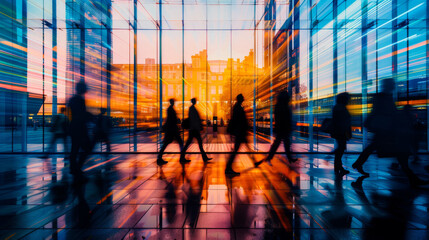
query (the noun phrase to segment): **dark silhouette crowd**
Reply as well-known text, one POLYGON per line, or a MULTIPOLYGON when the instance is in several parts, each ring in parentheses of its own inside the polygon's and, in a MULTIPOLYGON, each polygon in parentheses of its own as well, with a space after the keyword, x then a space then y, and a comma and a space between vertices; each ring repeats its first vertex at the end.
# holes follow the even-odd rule
MULTIPOLYGON (((364 121, 364 126, 373 136, 357 159, 352 165, 353 168, 367 178, 370 174, 364 170, 364 164, 372 153, 376 152, 379 158, 395 158, 413 186, 429 184, 429 182, 421 179, 409 167, 408 160, 410 156, 414 156, 414 160, 418 161, 418 121, 412 113, 411 105, 405 105, 401 111, 395 104, 393 94, 395 83, 394 79, 388 78, 381 81, 382 90, 373 97, 373 108, 364 121)), ((67 137, 71 136, 71 149, 68 158, 71 173, 76 180, 83 181, 87 180, 82 170, 83 165, 97 143, 104 144, 106 153, 111 152, 111 144, 110 140, 112 121, 105 108, 100 108, 100 113, 95 116, 87 111, 85 101, 85 94, 88 90, 86 85, 83 81, 76 83, 76 94, 69 99, 67 106, 60 109, 60 114, 53 116, 51 128, 52 136, 47 152, 56 152, 57 140, 62 139, 64 143, 64 152, 68 152, 67 137), (94 125, 91 135, 88 126, 91 121, 94 125)), ((203 126, 201 117, 196 107, 197 99, 192 97, 188 113, 188 117, 180 121, 174 108, 175 100, 169 99, 170 105, 167 110, 167 117, 161 129, 164 134, 163 141, 156 162, 159 167, 169 163, 162 157, 169 144, 176 140, 180 148, 180 164, 186 164, 190 162, 186 157, 186 153, 195 138, 196 139, 204 164, 208 163, 211 159, 204 149, 201 133, 203 126), (188 131, 187 140, 184 144, 181 134, 182 130, 188 131)), ((342 158, 347 148, 347 142, 352 139, 352 117, 348 109, 351 94, 345 92, 337 94, 332 111, 332 117, 324 120, 320 129, 329 134, 335 140, 334 161, 334 173, 338 176, 342 176, 351 172, 343 166, 342 158)), ((267 157, 259 161, 252 156, 255 169, 265 162, 270 166, 279 146, 283 142, 286 157, 290 165, 299 160, 292 155, 291 144, 291 137, 294 125, 292 119, 291 98, 287 90, 282 90, 277 95, 277 99, 274 109, 274 129, 275 138, 269 150, 267 157)), ((249 134, 250 127, 243 104, 245 100, 243 94, 238 94, 234 105, 231 110, 231 117, 227 124, 226 130, 233 140, 233 147, 226 163, 225 174, 231 178, 241 174, 233 169, 234 162, 241 146, 245 146, 252 151, 247 139, 249 134)), ((221 119, 220 127, 224 125, 223 119, 221 119)), ((213 121, 213 125, 217 125, 217 121, 213 121)), ((42 157, 47 158, 48 153, 42 157)))
POLYGON ((112 122, 110 117, 106 115, 107 109, 105 108, 100 108, 100 113, 95 116, 87 111, 85 99, 85 95, 88 89, 86 84, 82 80, 76 84, 76 93, 68 100, 67 107, 62 107, 60 110, 60 114, 53 116, 51 127, 52 138, 46 153, 42 158, 48 158, 50 153, 56 152, 57 148, 57 140, 62 139, 64 143, 64 152, 67 153, 69 148, 68 145, 68 137, 71 137, 71 145, 70 154, 65 156, 68 161, 70 172, 78 182, 83 182, 87 181, 87 177, 83 173, 82 168, 87 158, 91 153, 97 143, 103 144, 103 142, 106 146, 105 152, 109 153, 111 150, 110 133, 112 125, 112 122), (89 126, 91 122, 94 126, 91 132, 89 130, 89 126), (68 107, 69 113, 66 112, 68 107))

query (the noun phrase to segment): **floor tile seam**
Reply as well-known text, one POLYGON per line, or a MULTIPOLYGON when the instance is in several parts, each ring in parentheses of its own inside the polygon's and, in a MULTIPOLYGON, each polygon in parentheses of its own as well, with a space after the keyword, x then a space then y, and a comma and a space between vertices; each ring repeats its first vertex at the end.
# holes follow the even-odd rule
MULTIPOLYGON (((32 231, 31 231, 23 236, 18 239, 23 239, 36 231, 40 229, 41 228, 36 228, 32 231)), ((23 230, 27 230, 29 229, 25 229, 23 230)))
POLYGON ((132 229, 134 229, 137 224, 144 218, 144 215, 145 217, 147 213, 148 214, 154 206, 151 204, 150 206, 142 216, 136 221, 135 222, 132 229))
MULTIPOLYGON (((295 205, 304 206, 318 206, 322 207, 327 206, 333 206, 344 205, 342 204, 330 204, 316 203, 310 204, 312 203, 307 203, 299 204, 301 203, 292 204, 270 203, 259 204, 245 203, 241 203, 237 205, 248 206, 266 207, 269 206, 297 206, 295 205)), ((98 204, 94 203, 88 203, 89 206, 165 206, 169 204, 163 203, 160 204, 156 203, 128 203, 106 204, 98 204)), ((29 204, 25 205, 0 205, 1 206, 28 206, 26 205, 33 206, 65 206, 58 204, 29 204)), ((345 204, 348 206, 386 206, 382 203, 374 204, 361 204, 358 203, 354 204, 345 204)), ((201 204, 201 206, 228 206, 231 204, 223 203, 218 204, 201 204)), ((422 206, 426 207, 428 205, 423 203, 421 204, 412 204, 412 206, 422 206)), ((184 206, 187 204, 184 203, 180 204, 173 204, 179 206, 184 206)), ((207 211, 209 212, 218 213, 223 211, 207 211)), ((33 211, 36 209, 32 208, 25 211, 33 211)))
MULTIPOLYGON (((44 208, 45 207, 47 206, 40 204, 34 204, 35 207, 28 209, 24 210, 21 214, 22 216, 22 214, 26 214, 30 212, 36 211, 44 208)), ((15 215, 12 217, 16 217, 20 215, 15 215)), ((15 206, 20 206, 18 205, 12 205, 15 206)), ((2 204, 1 206, 3 206, 2 204)), ((22 206, 24 206, 23 204, 22 206)))
MULTIPOLYGON (((280 195, 277 190, 277 189, 274 188, 273 190, 275 194, 277 197, 277 198, 281 199, 280 195)), ((273 205, 270 200, 267 196, 265 192, 263 194, 268 201, 268 203, 270 206, 274 206, 273 205)), ((268 177, 265 171, 261 171, 262 175, 264 176, 266 181, 269 181, 268 177)), ((278 204, 281 206, 287 207, 287 205, 283 204, 278 204)), ((277 211, 273 211, 277 214, 275 215, 278 215, 277 211)), ((282 181, 284 181, 281 178, 279 179, 282 181)), ((282 217, 280 216, 276 216, 280 218, 282 217)))
MULTIPOLYGON (((277 229, 285 229, 282 227, 273 227, 269 228, 263 227, 246 227, 233 226, 229 227, 197 227, 193 228, 189 227, 181 227, 183 228, 175 227, 164 227, 160 228, 146 227, 148 228, 142 227, 125 227, 121 228, 115 227, 104 228, 98 227, 80 228, 76 227, 64 228, 15 228, 9 229, 13 231, 28 230, 32 230, 32 232, 40 230, 52 231, 53 230, 85 230, 83 231, 92 230, 122 230, 126 229, 131 230, 139 229, 168 230, 185 230, 200 229, 198 230, 206 229, 210 230, 215 229, 220 229, 243 230, 254 230, 277 229)), ((356 228, 358 227, 344 228, 333 227, 328 229, 334 229, 357 230, 363 230, 369 228, 356 228)), ((292 229, 303 230, 314 229, 319 230, 323 229, 316 227, 295 227, 292 229)), ((416 228, 405 228, 409 230, 428 231, 427 229, 416 228)))
MULTIPOLYGON (((158 173, 155 173, 141 183, 134 188, 130 189, 132 191, 127 191, 126 195, 125 193, 124 196, 117 200, 116 203, 113 204, 116 204, 123 200, 124 199, 133 192, 137 190, 137 189, 151 178, 157 174, 158 173)), ((113 191, 112 189, 111 191, 113 191)), ((125 192, 125 189, 124 190, 125 192)))
MULTIPOLYGON (((32 225, 36 224, 40 224, 38 223, 41 222, 41 226, 39 227, 33 228, 35 229, 44 228, 45 225, 50 222, 54 219, 56 219, 62 216, 63 215, 68 214, 68 212, 72 211, 72 207, 70 204, 67 208, 69 209, 64 209, 53 213, 56 213, 53 218, 52 217, 52 216, 46 218, 41 220, 38 222, 37 222, 32 225)), ((25 229, 34 229, 31 227, 27 228, 25 229)))
MULTIPOLYGON (((37 193, 35 193, 26 197, 25 199, 29 199, 29 198, 37 196, 37 195, 45 193, 49 191, 49 189, 44 190, 42 191, 41 189, 41 192, 37 193)), ((12 192, 7 192, 10 193, 15 191, 10 191, 12 192)), ((1 198, 0 201, 2 201, 1 198)))

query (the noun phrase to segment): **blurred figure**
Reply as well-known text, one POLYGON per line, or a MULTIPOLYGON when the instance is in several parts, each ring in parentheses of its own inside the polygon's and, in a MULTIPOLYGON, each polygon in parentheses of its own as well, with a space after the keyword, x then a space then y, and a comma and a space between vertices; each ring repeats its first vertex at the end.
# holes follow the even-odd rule
MULTIPOLYGON (((167 190, 164 197, 166 206, 164 206, 166 210, 167 220, 169 224, 172 224, 176 219, 177 210, 178 202, 178 198, 176 193, 177 189, 177 184, 176 184, 174 179, 170 180, 167 179, 164 174, 162 169, 161 167, 160 178, 160 179, 164 181, 165 182, 167 186, 167 190)), ((183 166, 182 164, 183 168, 184 170, 184 164, 183 166)), ((161 213, 162 215, 162 210, 161 213)))
MULTIPOLYGON (((360 204, 363 208, 359 210, 360 213, 365 212, 365 214, 369 216, 369 221, 366 221, 366 226, 363 230, 361 237, 363 239, 413 239, 409 229, 410 221, 415 221, 416 217, 415 214, 415 205, 409 203, 414 203, 420 194, 415 191, 411 191, 408 189, 393 189, 387 193, 380 191, 371 191, 370 202, 360 204), (367 207, 371 207, 374 211, 364 211, 367 207)), ((414 239, 418 239, 418 237, 414 237, 414 239)))
MULTIPOLYGON (((181 152, 183 149, 183 142, 179 132, 179 127, 177 126, 178 120, 176 112, 174 108, 175 99, 169 99, 170 105, 167 110, 167 118, 162 130, 163 130, 164 134, 163 144, 158 155, 157 160, 157 164, 160 166, 166 164, 168 161, 163 160, 162 157, 163 154, 168 145, 174 141, 172 140, 176 140, 180 147, 181 152)), ((186 162, 186 159, 181 159, 181 162, 186 162)))
POLYGON ((383 80, 382 85, 382 92, 377 94, 374 99, 373 108, 371 113, 365 123, 365 124, 369 131, 374 133, 374 140, 365 148, 352 167, 358 170, 361 174, 368 175, 368 173, 364 172, 362 167, 372 152, 376 150, 379 157, 395 157, 398 161, 409 180, 412 186, 427 184, 428 182, 419 179, 411 170, 408 165, 408 159, 411 152, 411 144, 412 122, 407 118, 405 114, 398 112, 394 102, 392 93, 394 89, 395 83, 393 78, 388 78, 383 80))
POLYGON ((419 130, 421 130, 421 124, 418 120, 416 116, 413 114, 411 105, 407 104, 408 105, 405 105, 402 111, 404 115, 404 116, 407 120, 409 122, 412 124, 412 131, 410 132, 411 136, 411 152, 413 156, 413 161, 419 161, 419 157, 418 153, 419 147, 420 137, 419 130))
POLYGON ((189 226, 189 228, 196 228, 201 208, 202 202, 201 204, 202 195, 204 188, 205 176, 206 172, 205 171, 207 164, 204 164, 201 170, 190 173, 190 176, 187 176, 185 172, 181 172, 184 179, 182 190, 186 198, 185 211, 187 217, 186 222, 189 226))
MULTIPOLYGON (((254 195, 256 194, 253 181, 245 181, 235 182, 230 178, 226 180, 226 184, 228 192, 229 203, 231 215, 231 221, 233 228, 238 228, 242 229, 251 228, 258 228, 255 223, 255 219, 258 219, 258 208, 254 208, 254 195)), ((250 237, 241 236, 240 240, 241 239, 253 239, 249 236, 250 237)))
POLYGON ((91 114, 87 112, 86 107, 85 100, 84 96, 87 91, 87 87, 85 82, 81 81, 76 84, 76 94, 68 101, 68 106, 71 110, 72 118, 70 125, 70 129, 72 141, 72 144, 70 156, 70 169, 72 175, 73 173, 75 180, 86 179, 81 169, 85 161, 91 150, 92 145, 89 138, 88 133, 87 123, 91 117, 91 114), (77 161, 77 156, 80 150, 82 150, 79 157, 79 161, 77 161))
POLYGON ((105 115, 108 109, 104 108, 100 108, 100 112, 98 116, 97 114, 96 121, 96 123, 94 131, 94 145, 98 142, 100 142, 100 144, 105 143, 106 145, 106 150, 107 152, 111 152, 110 132, 112 124, 111 119, 109 116, 105 115))
POLYGON ((334 185, 335 185, 333 189, 329 188, 327 192, 328 196, 330 196, 328 201, 330 202, 329 207, 320 214, 330 227, 334 228, 343 229, 347 229, 351 228, 352 221, 353 217, 348 211, 348 206, 345 200, 344 195, 343 181, 342 176, 337 174, 334 179, 335 181, 334 185))
POLYGON ((246 138, 248 129, 249 129, 248 123, 242 103, 244 102, 244 98, 242 94, 238 94, 236 98, 236 102, 233 108, 232 113, 232 117, 229 123, 227 128, 227 132, 233 136, 234 136, 234 146, 233 151, 230 156, 226 165, 225 174, 232 176, 237 176, 241 174, 234 171, 232 168, 233 163, 241 144, 244 143, 248 143, 246 138))
POLYGON ((233 151, 228 161, 225 173, 229 175, 238 175, 240 174, 232 170, 232 165, 236 155, 241 145, 244 144, 250 154, 250 156, 256 169, 261 163, 262 165, 263 160, 257 161, 254 155, 255 151, 250 147, 248 140, 248 131, 249 127, 247 118, 244 109, 241 104, 244 102, 244 98, 242 94, 237 95, 237 102, 234 106, 233 111, 233 118, 229 123, 227 128, 227 132, 233 136, 235 144, 234 145, 233 151))
POLYGON ((37 120, 33 120, 33 127, 35 131, 37 130, 39 125, 39 121, 37 120))
POLYGON ((346 91, 337 95, 336 104, 333 108, 332 113, 332 131, 331 136, 336 140, 337 146, 335 150, 334 170, 335 174, 340 175, 344 175, 350 173, 348 170, 344 169, 342 162, 342 157, 346 149, 346 144, 349 139, 351 139, 352 134, 351 131, 351 116, 347 108, 349 102, 350 96, 346 91))
POLYGON ((363 164, 366 162, 372 152, 373 153, 377 148, 377 142, 380 142, 384 136, 383 132, 390 131, 393 133, 394 126, 393 125, 393 120, 395 116, 397 110, 393 98, 392 93, 394 89, 394 79, 389 78, 383 80, 382 85, 382 92, 378 93, 374 98, 373 107, 372 111, 366 120, 364 124, 368 131, 375 134, 374 138, 362 152, 358 158, 352 166, 354 168, 360 173, 364 175, 370 175, 363 170, 363 164), (387 119, 384 127, 382 126, 383 124, 377 119, 387 119))
MULTIPOLYGON (((67 140, 68 136, 69 121, 66 115, 65 114, 66 110, 65 106, 60 109, 60 113, 53 117, 52 124, 50 131, 52 132, 52 138, 47 152, 56 152, 57 148, 57 147, 56 143, 58 139, 62 139, 64 144, 64 153, 68 152, 68 147, 67 140)), ((47 158, 48 158, 48 153, 47 153, 42 157, 47 158)))
POLYGON ((204 129, 203 128, 200 116, 195 106, 196 102, 197 102, 196 98, 192 98, 191 101, 192 105, 189 109, 189 114, 188 112, 189 118, 189 132, 187 141, 184 147, 181 152, 180 163, 185 163, 190 162, 190 160, 186 160, 185 157, 186 151, 192 142, 193 138, 196 138, 198 142, 199 147, 204 163, 212 159, 210 158, 209 158, 204 150, 201 136, 200 131, 204 129))
POLYGON ((73 197, 73 201, 70 212, 65 216, 65 222, 67 226, 73 226, 77 228, 88 228, 90 225, 92 216, 92 212, 88 203, 85 197, 86 183, 75 183, 77 182, 71 184, 71 189, 73 197), (77 199, 77 204, 76 202, 77 199))
POLYGON ((272 166, 271 161, 275 154, 281 142, 283 141, 286 154, 287 158, 290 163, 296 162, 298 159, 293 158, 290 150, 291 146, 291 140, 290 140, 292 129, 292 112, 289 105, 290 97, 287 91, 283 91, 278 94, 277 101, 274 111, 275 122, 274 131, 276 138, 270 148, 269 154, 266 160, 269 165, 272 166))

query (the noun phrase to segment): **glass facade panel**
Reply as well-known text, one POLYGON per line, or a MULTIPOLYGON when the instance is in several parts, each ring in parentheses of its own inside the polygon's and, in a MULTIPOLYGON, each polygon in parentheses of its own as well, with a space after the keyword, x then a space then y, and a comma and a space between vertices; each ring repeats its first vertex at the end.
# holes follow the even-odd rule
MULTIPOLYGON (((371 137, 363 125, 371 109, 373 95, 381 91, 380 80, 392 76, 396 81, 394 96, 398 109, 409 104, 419 123, 420 151, 428 151, 428 40, 428 7, 426 1, 384 0, 333 0, 221 1, 189 1, 103 0, 99 1, 61 0, 5 0, 0 3, 0 19, 2 23, 0 37, 0 152, 36 152, 67 151, 62 144, 51 144, 55 130, 55 117, 64 110, 68 119, 67 101, 75 92, 75 84, 84 80, 90 89, 86 95, 87 108, 94 118, 92 130, 97 123, 97 115, 104 111, 111 121, 111 149, 105 144, 95 144, 94 152, 158 152, 163 134, 161 130, 171 98, 176 99, 175 108, 180 122, 187 117, 191 98, 198 98, 197 106, 204 124, 203 140, 209 152, 224 152, 230 150, 222 145, 232 143, 226 130, 236 96, 241 93, 245 99, 244 105, 249 123, 249 140, 251 150, 266 152, 274 136, 274 121, 273 114, 276 94, 287 89, 292 98, 293 120, 292 150, 299 152, 332 152, 334 140, 320 130, 323 120, 330 117, 336 94, 346 91, 351 94, 351 106, 353 138, 348 144, 348 152, 360 152, 371 137)), ((166 151, 177 151, 176 146, 166 151)))

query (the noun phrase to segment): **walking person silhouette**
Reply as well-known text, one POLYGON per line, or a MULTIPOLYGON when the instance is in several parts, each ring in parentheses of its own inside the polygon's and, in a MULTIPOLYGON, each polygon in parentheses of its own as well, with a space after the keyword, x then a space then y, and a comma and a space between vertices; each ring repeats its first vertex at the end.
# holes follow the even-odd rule
MULTIPOLYGON (((166 121, 163 127, 164 136, 163 143, 157 158, 157 163, 160 167, 161 166, 169 162, 164 160, 163 161, 162 156, 165 150, 169 144, 176 140, 179 145, 181 152, 183 149, 183 143, 182 139, 180 135, 179 128, 177 125, 178 124, 178 120, 176 112, 174 108, 175 100, 173 99, 169 99, 170 105, 167 110, 167 116, 166 121)), ((187 160, 184 159, 180 159, 182 160, 182 162, 187 160)))
POLYGON ((412 140, 413 124, 407 116, 406 114, 397 110, 392 94, 395 87, 395 82, 393 78, 387 78, 382 81, 382 92, 377 94, 374 99, 373 107, 372 111, 366 120, 365 125, 369 131, 374 133, 374 137, 370 144, 366 147, 352 166, 354 168, 364 175, 370 175, 363 171, 363 165, 367 160, 372 152, 377 151, 378 157, 392 157, 396 158, 407 176, 409 181, 412 186, 423 185, 428 184, 429 182, 421 179, 409 168, 408 161, 412 148, 412 140))
MULTIPOLYGON (((48 148, 48 152, 56 152, 57 148, 57 144, 56 143, 58 139, 62 138, 64 145, 63 151, 66 153, 68 152, 68 144, 67 137, 68 139, 69 120, 67 116, 65 115, 66 113, 66 109, 67 108, 63 107, 60 109, 60 113, 53 117, 52 124, 50 131, 52 132, 52 136, 51 141, 48 148)), ((46 153, 43 157, 43 158, 47 158, 49 157, 48 153, 46 153)))
MULTIPOLYGON (((244 102, 244 98, 242 94, 238 94, 236 98, 237 101, 233 108, 233 114, 227 128, 227 132, 233 136, 234 136, 234 146, 233 151, 229 157, 225 171, 225 174, 233 176, 237 176, 241 174, 236 172, 232 169, 232 165, 236 155, 241 145, 244 144, 249 151, 254 152, 249 145, 247 140, 248 132, 249 127, 247 118, 242 103, 244 102)), ((254 164, 256 169, 263 161, 257 161, 251 152, 250 156, 254 164)))
POLYGON ((387 130, 390 131, 394 129, 393 120, 397 111, 393 98, 392 93, 394 89, 394 79, 390 78, 382 80, 382 92, 376 94, 374 98, 373 107, 372 111, 369 115, 364 124, 368 131, 374 133, 374 137, 371 142, 367 145, 358 158, 351 166, 360 173, 364 175, 370 175, 363 170, 363 165, 367 160, 369 158, 370 154, 377 150, 377 142, 383 141, 382 139, 385 134, 381 132, 387 132, 385 131, 381 131, 380 127, 378 123, 378 119, 387 119, 388 121, 384 123, 387 130))
POLYGON ((289 105, 290 97, 287 91, 281 91, 277 97, 277 102, 275 106, 274 113, 275 121, 274 132, 276 137, 273 143, 270 148, 268 157, 264 160, 271 166, 271 161, 275 154, 281 142, 283 141, 286 154, 287 158, 290 163, 296 162, 298 160, 292 157, 291 150, 291 138, 290 140, 292 129, 292 112, 289 105))
POLYGON ((233 162, 242 143, 246 143, 247 142, 246 138, 247 132, 249 128, 248 123, 242 103, 244 102, 244 98, 242 94, 238 94, 236 98, 236 102, 232 110, 232 116, 227 128, 227 132, 233 136, 234 136, 234 146, 233 151, 230 155, 226 165, 225 174, 231 176, 239 176, 241 173, 235 172, 232 168, 233 162))
POLYGON ((192 105, 189 109, 188 117, 189 125, 189 131, 188 138, 184 147, 181 152, 180 163, 186 163, 190 162, 190 160, 186 160, 185 157, 186 151, 192 142, 193 139, 196 138, 198 142, 199 148, 204 162, 207 162, 213 158, 209 158, 204 150, 203 146, 202 139, 200 132, 203 128, 200 116, 195 106, 197 102, 196 98, 192 98, 191 101, 192 105))
POLYGON ((85 94, 87 91, 87 87, 85 82, 81 81, 76 84, 76 94, 69 100, 68 105, 71 111, 72 117, 71 115, 70 129, 72 144, 70 156, 70 168, 71 174, 73 174, 76 180, 86 180, 86 178, 81 170, 84 163, 91 150, 92 145, 89 138, 88 133, 87 123, 91 117, 91 115, 86 109, 85 98, 85 94), (82 148, 83 151, 80 154, 78 162, 77 160, 77 156, 82 148))
POLYGON ((347 140, 351 139, 352 134, 351 131, 351 116, 347 108, 348 103, 350 98, 349 93, 344 92, 337 95, 336 99, 336 103, 332 111, 332 129, 331 136, 336 140, 337 146, 335 150, 334 170, 335 174, 341 176, 350 173, 348 170, 344 169, 342 162, 342 157, 346 149, 347 145, 347 140))

